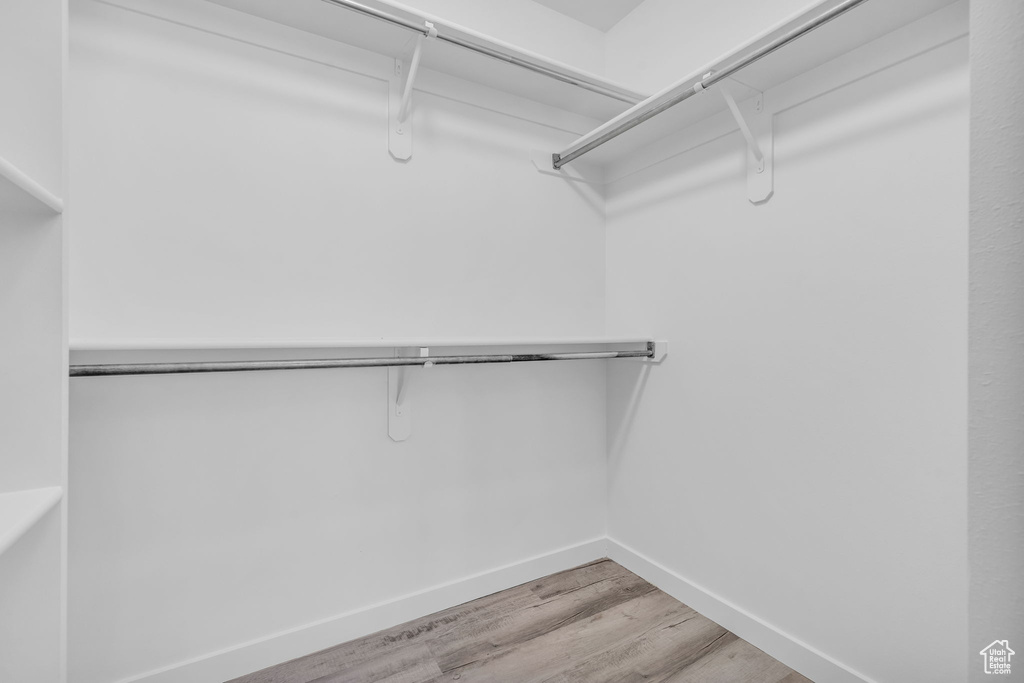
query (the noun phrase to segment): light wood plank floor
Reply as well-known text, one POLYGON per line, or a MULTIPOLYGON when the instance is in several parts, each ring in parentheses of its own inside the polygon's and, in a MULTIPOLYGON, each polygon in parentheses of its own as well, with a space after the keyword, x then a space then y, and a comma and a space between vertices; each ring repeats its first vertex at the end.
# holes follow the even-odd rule
POLYGON ((807 679, 610 560, 602 560, 531 582, 347 643, 239 678, 230 683, 439 683, 443 681, 509 683, 811 683, 807 679))

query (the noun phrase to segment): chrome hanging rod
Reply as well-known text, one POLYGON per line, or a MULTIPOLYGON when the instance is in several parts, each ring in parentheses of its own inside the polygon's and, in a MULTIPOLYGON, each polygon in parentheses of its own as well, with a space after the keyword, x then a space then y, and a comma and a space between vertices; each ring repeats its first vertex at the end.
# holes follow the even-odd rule
MULTIPOLYGON (((733 61, 723 68, 711 72, 678 94, 648 109, 644 109, 644 103, 637 105, 635 113, 610 129, 593 137, 585 136, 577 141, 564 152, 552 154, 552 165, 556 170, 646 121, 686 100, 718 82, 730 76, 861 4, 867 0, 846 0, 833 8, 782 35, 763 46, 744 55, 730 55, 733 61)), ((661 95, 655 95, 648 99, 655 102, 661 95)))
MULTIPOLYGON (((616 90, 583 75, 566 73, 456 37, 438 32, 436 39, 482 54, 566 83, 630 104, 635 104, 641 100, 640 96, 624 91, 616 90)), ((323 0, 324 2, 351 10, 401 27, 427 36, 430 31, 423 23, 417 23, 396 15, 373 8, 351 0, 323 0)))
POLYGON ((225 372, 381 367, 503 363, 628 358, 654 358, 654 342, 649 342, 645 350, 522 354, 461 355, 446 356, 294 360, 201 362, 71 365, 69 373, 71 377, 211 373, 225 372))

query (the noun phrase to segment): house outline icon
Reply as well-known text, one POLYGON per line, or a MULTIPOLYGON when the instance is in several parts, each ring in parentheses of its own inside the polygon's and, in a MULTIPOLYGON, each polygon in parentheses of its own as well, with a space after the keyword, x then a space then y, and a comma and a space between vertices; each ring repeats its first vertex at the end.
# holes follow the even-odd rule
MULTIPOLYGON (((990 670, 990 664, 989 660, 991 650, 998 650, 1001 656, 1005 652, 1007 665, 1009 665, 1012 657, 1015 653, 1008 645, 1008 640, 996 640, 984 648, 980 653, 984 659, 984 674, 1005 673, 1001 671, 990 670)), ((1009 674, 1009 668, 1004 672, 1009 674)))

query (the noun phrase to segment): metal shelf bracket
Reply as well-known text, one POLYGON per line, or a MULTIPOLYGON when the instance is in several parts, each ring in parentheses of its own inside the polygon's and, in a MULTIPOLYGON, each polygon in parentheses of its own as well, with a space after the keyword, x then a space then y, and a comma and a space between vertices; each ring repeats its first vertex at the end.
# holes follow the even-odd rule
POLYGON ((774 115, 766 109, 763 92, 759 92, 753 97, 741 103, 737 103, 727 83, 723 79, 717 85, 737 124, 747 143, 748 151, 747 159, 748 197, 752 203, 757 204, 767 201, 774 193, 773 123, 774 115))
POLYGON ((404 161, 411 158, 413 135, 411 122, 409 118, 412 104, 412 92, 418 72, 421 59, 424 41, 437 37, 437 30, 432 23, 425 21, 426 35, 416 35, 411 57, 406 60, 402 58, 395 59, 395 72, 389 86, 389 151, 396 160, 404 161))
MULTIPOLYGON (((410 366, 400 366, 398 367, 388 367, 388 432, 391 439, 397 442, 405 441, 411 436, 413 407, 408 395, 409 384, 412 374, 420 371, 410 366)), ((419 357, 424 358, 429 357, 429 347, 419 347, 419 357)), ((395 349, 395 357, 402 357, 402 349, 395 349)), ((427 361, 422 364, 423 368, 432 367, 433 363, 427 361)))

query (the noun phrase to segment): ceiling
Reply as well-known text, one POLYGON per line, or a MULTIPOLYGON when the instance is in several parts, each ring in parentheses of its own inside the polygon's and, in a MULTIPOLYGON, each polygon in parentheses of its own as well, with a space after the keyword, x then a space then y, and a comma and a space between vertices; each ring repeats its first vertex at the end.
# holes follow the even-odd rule
POLYGON ((605 32, 643 2, 643 0, 535 0, 537 3, 605 32))

